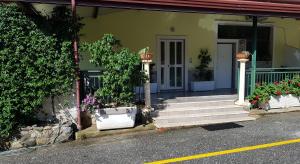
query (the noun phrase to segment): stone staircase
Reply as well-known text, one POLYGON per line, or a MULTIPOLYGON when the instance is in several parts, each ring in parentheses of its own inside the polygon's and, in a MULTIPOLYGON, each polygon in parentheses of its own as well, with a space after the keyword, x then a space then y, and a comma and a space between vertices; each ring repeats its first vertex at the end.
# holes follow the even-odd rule
POLYGON ((243 107, 235 105, 234 102, 238 96, 234 95, 216 95, 214 96, 205 96, 183 97, 177 97, 173 99, 168 99, 159 103, 155 105, 156 110, 153 115, 154 123, 157 128, 167 128, 187 126, 203 125, 218 124, 245 121, 255 120, 255 118, 249 116, 249 112, 244 110, 243 107))

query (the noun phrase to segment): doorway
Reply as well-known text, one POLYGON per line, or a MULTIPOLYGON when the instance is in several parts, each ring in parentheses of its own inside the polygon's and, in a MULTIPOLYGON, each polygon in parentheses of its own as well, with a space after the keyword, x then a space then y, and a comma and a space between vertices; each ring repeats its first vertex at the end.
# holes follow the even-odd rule
POLYGON ((237 53, 238 49, 239 40, 231 39, 219 39, 217 45, 217 50, 216 71, 216 89, 233 89, 237 87, 236 82, 236 77, 237 63, 235 59, 235 54, 237 53))
POLYGON ((159 76, 160 82, 160 89, 163 90, 180 90, 184 89, 184 78, 185 80, 184 72, 185 74, 184 66, 185 60, 184 62, 185 53, 184 55, 185 49, 185 40, 181 39, 159 39, 159 48, 160 52, 159 63, 160 68, 159 66, 160 78, 159 76))

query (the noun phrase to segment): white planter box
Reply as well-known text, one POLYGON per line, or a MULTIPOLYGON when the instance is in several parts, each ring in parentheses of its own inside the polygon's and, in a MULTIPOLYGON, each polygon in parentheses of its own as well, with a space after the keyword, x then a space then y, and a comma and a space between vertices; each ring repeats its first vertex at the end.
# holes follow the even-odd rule
POLYGON ((137 108, 136 106, 134 107, 126 107, 110 108, 106 108, 98 110, 97 110, 95 115, 96 117, 96 126, 98 130, 114 129, 127 128, 134 127, 135 123, 135 120, 137 112, 137 108))
POLYGON ((293 95, 289 94, 290 95, 280 96, 271 96, 269 103, 269 108, 271 109, 282 108, 286 108, 291 107, 300 106, 300 104, 299 97, 297 97, 293 95))
POLYGON ((286 101, 286 107, 291 107, 300 106, 300 104, 299 97, 289 94, 288 96, 287 94, 286 101))
POLYGON ((215 88, 215 81, 196 81, 198 82, 193 81, 195 82, 191 82, 191 91, 207 91, 214 90, 215 88))
MULTIPOLYGON (((157 93, 158 89, 158 84, 156 83, 150 83, 150 87, 151 91, 149 92, 153 93, 157 93)), ((144 93, 144 87, 135 87, 134 89, 136 94, 143 93, 144 93)))

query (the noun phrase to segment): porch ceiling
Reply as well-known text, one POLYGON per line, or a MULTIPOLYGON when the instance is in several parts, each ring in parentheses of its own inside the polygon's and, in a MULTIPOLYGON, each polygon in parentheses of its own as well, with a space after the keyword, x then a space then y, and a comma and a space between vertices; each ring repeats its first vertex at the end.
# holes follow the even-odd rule
MULTIPOLYGON (((99 6, 104 7, 123 8, 143 9, 156 10, 177 11, 190 12, 201 12, 214 13, 237 14, 253 15, 264 16, 269 16, 292 17, 300 17, 300 0, 77 0, 77 5, 90 6, 99 6)), ((65 4, 69 4, 71 0, 14 0, 16 1, 46 3, 65 4)))

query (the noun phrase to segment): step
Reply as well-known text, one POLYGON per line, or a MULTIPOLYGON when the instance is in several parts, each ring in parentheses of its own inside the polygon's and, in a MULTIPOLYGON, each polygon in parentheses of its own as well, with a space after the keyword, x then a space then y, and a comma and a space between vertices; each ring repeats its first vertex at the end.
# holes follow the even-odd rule
POLYGON ((228 106, 223 107, 218 106, 214 107, 206 107, 198 108, 200 107, 184 108, 173 108, 157 111, 156 116, 154 114, 154 117, 168 116, 179 115, 187 115, 191 114, 208 113, 222 112, 237 111, 243 111, 243 108, 239 106, 232 106, 228 107, 228 106))
POLYGON ((180 96, 176 96, 176 93, 175 95, 171 95, 167 97, 157 97, 155 98, 159 99, 163 98, 162 99, 166 98, 168 100, 166 101, 181 100, 188 100, 186 101, 191 100, 191 101, 194 100, 201 100, 218 99, 225 99, 223 100, 230 99, 236 99, 238 96, 234 94, 232 95, 205 95, 189 96, 182 95, 180 96))
POLYGON ((221 119, 203 120, 196 121, 184 122, 166 123, 155 122, 155 126, 158 128, 168 128, 177 127, 194 126, 199 126, 208 125, 219 124, 230 123, 246 121, 252 121, 256 118, 247 116, 248 117, 241 117, 221 119))
POLYGON ((153 119, 157 122, 165 123, 180 122, 186 122, 203 120, 222 119, 240 117, 247 117, 249 114, 249 112, 245 111, 232 111, 228 112, 220 112, 202 113, 186 115, 181 115, 165 116, 161 116, 153 119))
POLYGON ((237 99, 237 96, 231 96, 229 97, 225 96, 221 97, 223 96, 200 96, 196 97, 182 97, 170 98, 163 100, 165 99, 159 99, 159 98, 156 100, 161 101, 168 103, 185 102, 191 102, 208 101, 212 101, 229 100, 233 100, 237 99))
POLYGON ((205 101, 187 102, 181 102, 167 103, 163 103, 155 105, 153 106, 157 109, 175 108, 184 108, 189 107, 187 108, 194 107, 207 107, 212 106, 214 107, 219 106, 234 105, 234 100, 214 100, 210 101, 205 101))
POLYGON ((216 106, 195 106, 179 107, 167 107, 163 109, 158 109, 158 111, 164 113, 162 112, 167 112, 184 111, 193 111, 191 110, 195 111, 200 110, 198 111, 202 110, 200 111, 212 110, 217 109, 215 110, 221 109, 219 110, 226 109, 233 109, 238 108, 242 110, 243 108, 242 106, 234 105, 220 105, 216 106))

